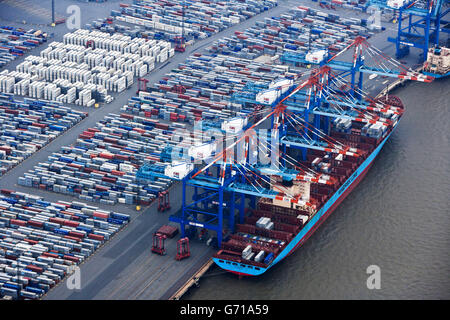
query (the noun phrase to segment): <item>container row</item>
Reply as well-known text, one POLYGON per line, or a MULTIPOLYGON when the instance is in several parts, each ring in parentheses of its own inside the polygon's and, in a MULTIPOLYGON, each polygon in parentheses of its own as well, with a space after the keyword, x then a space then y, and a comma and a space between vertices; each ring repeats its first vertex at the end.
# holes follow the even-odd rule
POLYGON ((25 30, 21 28, 17 28, 8 26, 0 26, 0 68, 6 65, 10 62, 14 60, 18 57, 23 56, 27 52, 43 43, 47 41, 48 35, 40 30, 31 29, 29 30, 25 30))
POLYGON ((16 299, 38 299, 62 280, 65 276, 74 272, 74 267, 84 261, 130 221, 129 215, 104 210, 79 202, 49 202, 40 197, 3 188, 0 192, 0 298, 10 297, 16 299))
MULTIPOLYGON (((224 2, 214 1, 205 1, 195 0, 187 1, 183 0, 169 1, 143 0, 135 0, 133 5, 123 4, 120 5, 120 10, 112 10, 111 17, 116 20, 135 27, 135 30, 129 30, 129 34, 155 39, 164 39, 175 42, 178 36, 184 34, 185 40, 203 39, 209 36, 241 22, 253 16, 271 8, 277 5, 277 1, 273 0, 256 1, 254 0, 242 0, 244 1, 233 0, 224 2), (183 19, 183 10, 184 12, 184 22, 183 19)), ((92 27, 111 32, 118 31, 114 27, 108 24, 109 20, 104 23, 93 23, 92 27)))
POLYGON ((30 56, 16 67, 16 71, 10 72, 6 70, 0 73, 5 85, 0 87, 0 92, 16 94, 36 98, 75 104, 90 107, 98 103, 109 103, 114 99, 108 92, 121 92, 132 85, 135 77, 142 77, 155 68, 155 63, 160 63, 165 61, 175 54, 169 42, 137 38, 133 39, 119 34, 111 35, 97 31, 91 31, 80 29, 74 32, 64 35, 64 42, 53 42, 37 56, 30 56))
POLYGON ((22 101, 17 100, 11 95, 0 94, 0 176, 33 154, 61 134, 79 122, 87 116, 87 113, 73 110, 60 104, 30 99, 26 99, 22 101))
POLYGON ((52 154, 45 163, 40 163, 18 180, 18 184, 25 186, 39 188, 50 191, 73 195, 81 199, 111 205, 118 203, 148 205, 155 199, 159 192, 166 190, 172 183, 171 179, 156 176, 152 181, 140 181, 136 176, 136 170, 146 163, 152 162, 156 165, 160 165, 163 173, 164 167, 161 163, 171 146, 189 146, 191 137, 187 133, 183 143, 173 137, 177 128, 183 129, 183 124, 169 125, 154 119, 132 115, 124 114, 119 115, 111 114, 98 122, 95 128, 89 128, 79 136, 74 145, 63 147, 59 153, 52 154))

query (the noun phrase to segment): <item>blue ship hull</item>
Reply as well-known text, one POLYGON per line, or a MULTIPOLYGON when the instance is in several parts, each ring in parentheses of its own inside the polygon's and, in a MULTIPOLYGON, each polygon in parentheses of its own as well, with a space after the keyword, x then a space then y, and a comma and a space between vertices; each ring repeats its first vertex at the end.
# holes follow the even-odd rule
POLYGON ((445 74, 437 74, 424 71, 422 73, 426 75, 434 77, 435 79, 444 78, 450 76, 450 72, 448 72, 445 74))
POLYGON ((265 268, 247 264, 213 257, 213 261, 221 268, 236 274, 248 276, 257 276, 262 274, 282 260, 303 244, 326 219, 362 179, 383 147, 394 131, 398 124, 397 123, 389 134, 381 141, 377 147, 357 169, 353 173, 324 205, 290 242, 270 264, 265 268))

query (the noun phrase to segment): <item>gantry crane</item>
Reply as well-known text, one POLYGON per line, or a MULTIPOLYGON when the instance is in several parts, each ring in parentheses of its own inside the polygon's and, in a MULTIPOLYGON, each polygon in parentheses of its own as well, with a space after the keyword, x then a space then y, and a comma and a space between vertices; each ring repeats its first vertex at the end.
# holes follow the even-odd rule
POLYGON ((166 164, 147 164, 138 171, 138 177, 168 177, 182 181, 182 207, 180 212, 169 217, 170 221, 180 223, 181 237, 187 236, 186 228, 202 228, 215 231, 217 235, 217 246, 221 245, 224 235, 234 231, 236 217, 242 224, 246 206, 255 207, 257 197, 288 203, 294 208, 311 211, 316 210, 316 200, 307 194, 294 194, 289 184, 293 181, 301 181, 306 191, 310 184, 321 184, 333 187, 338 182, 325 171, 311 168, 305 165, 307 150, 319 150, 334 158, 350 157, 359 158, 367 152, 329 135, 329 127, 332 120, 359 122, 362 126, 377 125, 381 137, 396 125, 403 108, 395 99, 374 99, 362 89, 362 82, 356 83, 356 73, 376 72, 395 77, 427 82, 432 80, 403 66, 396 61, 387 57, 382 69, 373 68, 362 55, 363 46, 367 51, 366 56, 372 55, 376 62, 383 54, 369 47, 364 47, 366 43, 360 39, 332 58, 328 58, 317 68, 267 84, 249 83, 242 92, 234 96, 235 101, 262 107, 246 116, 226 120, 219 125, 202 121, 203 125, 198 131, 203 135, 211 126, 222 133, 223 138, 207 139, 200 144, 191 145, 185 153, 186 157, 166 164), (337 58, 354 46, 353 63, 337 62, 337 58), (194 164, 194 160, 201 160, 201 164, 194 164), (300 156, 295 152, 300 149, 300 156))
POLYGON ((315 52, 307 54, 299 54, 288 52, 284 53, 281 58, 281 62, 307 65, 309 64, 322 66, 327 65, 336 71, 340 71, 342 77, 351 76, 350 84, 352 88, 363 88, 363 84, 364 74, 373 74, 388 77, 426 82, 431 82, 434 78, 412 70, 394 59, 385 54, 380 50, 372 45, 362 36, 357 37, 341 51, 334 55, 332 55, 325 50, 319 50, 315 52), (347 60, 338 60, 346 56, 347 60))
POLYGON ((430 45, 440 46, 440 33, 450 33, 450 21, 444 19, 450 12, 450 0, 371 0, 366 3, 369 6, 375 6, 379 8, 388 8, 398 11, 398 28, 396 37, 389 37, 388 41, 394 43, 396 48, 396 58, 399 59, 408 54, 411 47, 417 48, 421 50, 423 55, 423 61, 427 61, 427 56, 430 45), (406 24, 402 21, 407 18, 406 24))

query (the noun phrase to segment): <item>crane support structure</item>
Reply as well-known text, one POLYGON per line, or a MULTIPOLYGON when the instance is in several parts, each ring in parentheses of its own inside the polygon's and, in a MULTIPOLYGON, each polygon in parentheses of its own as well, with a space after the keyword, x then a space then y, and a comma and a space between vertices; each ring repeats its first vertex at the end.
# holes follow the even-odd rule
POLYGON ((439 46, 440 42, 440 33, 450 33, 450 21, 445 19, 450 12, 450 0, 403 0, 394 1, 390 0, 386 1, 382 0, 371 0, 367 2, 367 6, 375 6, 379 8, 387 8, 396 10, 398 14, 398 27, 396 38, 390 37, 387 40, 394 43, 396 48, 396 58, 399 59, 405 56, 409 53, 411 47, 421 49, 423 56, 423 61, 427 61, 428 48, 432 45, 439 46))
MULTIPOLYGON (((243 223, 246 206, 256 208, 257 200, 263 198, 282 203, 293 208, 312 212, 317 210, 317 199, 310 197, 309 184, 317 184, 334 189, 339 182, 325 169, 304 165, 309 153, 320 151, 332 159, 341 159, 345 157, 357 158, 368 153, 329 135, 331 126, 342 126, 343 130, 352 130, 351 123, 357 123, 359 128, 374 127, 380 135, 395 126, 403 110, 390 100, 374 99, 363 90, 363 73, 378 73, 392 77, 428 82, 434 79, 411 70, 371 46, 363 38, 356 38, 346 49, 331 57, 327 56, 317 68, 293 75, 288 72, 280 78, 269 83, 248 82, 241 91, 234 94, 231 101, 253 108, 253 111, 217 124, 202 121, 195 125, 196 140, 202 143, 192 146, 186 146, 189 150, 182 153, 184 158, 170 163, 148 163, 137 170, 137 178, 148 181, 160 177, 182 180, 182 207, 180 211, 170 216, 169 220, 180 224, 181 237, 194 237, 198 228, 214 232, 215 236, 213 243, 219 247, 226 236, 234 232, 235 222, 243 223), (222 137, 213 139, 206 132, 211 128, 222 133, 222 137), (340 57, 350 53, 350 62, 338 61, 340 57)), ((167 154, 167 159, 174 159, 181 151, 172 149, 173 157, 167 154)))

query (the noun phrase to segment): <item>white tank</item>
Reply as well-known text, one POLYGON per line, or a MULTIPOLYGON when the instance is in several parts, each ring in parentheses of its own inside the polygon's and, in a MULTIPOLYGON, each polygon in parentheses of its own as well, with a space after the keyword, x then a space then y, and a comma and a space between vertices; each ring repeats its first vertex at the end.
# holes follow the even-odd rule
POLYGON ((196 146, 193 146, 189 147, 188 151, 188 155, 196 160, 204 160, 211 157, 212 153, 216 151, 216 144, 214 143, 207 143, 196 146))
POLYGON ((269 89, 259 92, 256 96, 256 101, 261 103, 268 104, 272 104, 280 95, 280 90, 273 89, 269 89))
POLYGON ((193 169, 194 167, 195 166, 191 163, 184 162, 178 161, 174 161, 169 165, 165 167, 164 174, 165 175, 171 178, 180 180, 187 176, 193 169))
POLYGON ((286 79, 281 79, 275 80, 269 84, 269 89, 274 89, 272 88, 281 89, 282 94, 283 93, 285 93, 293 83, 293 80, 284 78, 286 79))
POLYGON ((387 2, 387 6, 391 7, 392 8, 398 9, 404 5, 405 1, 406 0, 388 0, 387 2))
POLYGON ((135 169, 134 166, 133 166, 129 164, 121 163, 119 166, 120 171, 123 171, 129 173, 133 173, 135 169))
POLYGON ((244 126, 247 125, 247 118, 242 118, 236 117, 231 119, 223 121, 221 127, 221 129, 229 133, 235 134, 243 130, 244 126))
POLYGON ((310 52, 305 56, 306 61, 313 63, 318 63, 322 62, 325 58, 327 54, 327 51, 325 50, 318 50, 316 51, 310 52))

